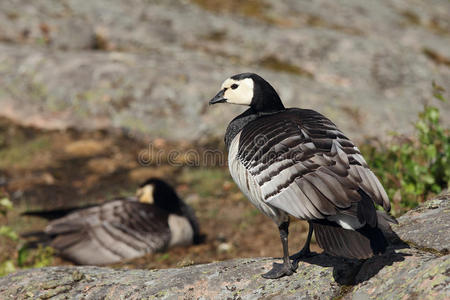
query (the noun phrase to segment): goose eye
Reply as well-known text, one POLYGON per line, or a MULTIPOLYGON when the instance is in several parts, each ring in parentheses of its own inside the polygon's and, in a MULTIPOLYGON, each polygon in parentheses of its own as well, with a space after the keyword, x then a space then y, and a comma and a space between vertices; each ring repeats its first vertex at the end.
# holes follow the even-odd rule
POLYGON ((239 86, 236 84, 232 84, 231 87, 231 89, 235 89, 239 86))

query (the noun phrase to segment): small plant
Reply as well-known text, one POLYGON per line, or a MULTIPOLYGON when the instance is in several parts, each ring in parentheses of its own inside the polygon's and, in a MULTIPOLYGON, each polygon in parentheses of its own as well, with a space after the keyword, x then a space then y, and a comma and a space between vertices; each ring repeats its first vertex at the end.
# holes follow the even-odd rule
MULTIPOLYGON (((0 225, 0 237, 4 237, 13 241, 17 241, 18 237, 17 233, 8 225, 0 225)), ((0 276, 3 276, 7 274, 16 270, 13 259, 6 259, 0 263, 0 276)), ((2 196, 0 199, 0 213, 6 220, 8 211, 13 208, 11 201, 6 197, 2 196)))
MULTIPOLYGON (((367 145, 361 148, 371 167, 382 182, 389 196, 394 204, 394 214, 399 214, 410 208, 414 207, 426 200, 428 196, 438 193, 449 186, 450 178, 450 129, 442 127, 440 123, 440 113, 438 108, 425 103, 423 111, 419 112, 419 118, 415 125, 415 134, 412 138, 396 135, 394 141, 386 146, 379 143, 379 146, 367 145)), ((441 101, 446 102, 442 94, 443 88, 433 84, 435 98, 441 101)))
MULTIPOLYGON (((6 259, 3 257, 3 261, 0 261, 0 277, 15 271, 19 268, 32 268, 48 266, 52 263, 53 255, 53 249, 49 247, 43 247, 41 246, 34 250, 28 249, 17 233, 12 227, 8 226, 7 216, 9 211, 13 210, 13 206, 8 197, 2 195, 0 190, 0 214, 6 221, 6 225, 0 225, 0 238, 9 240, 9 244, 12 244, 13 249, 19 249, 11 251, 14 253, 3 253, 3 255, 7 254, 6 259)), ((7 249, 2 249, 2 251, 7 251, 7 249)))

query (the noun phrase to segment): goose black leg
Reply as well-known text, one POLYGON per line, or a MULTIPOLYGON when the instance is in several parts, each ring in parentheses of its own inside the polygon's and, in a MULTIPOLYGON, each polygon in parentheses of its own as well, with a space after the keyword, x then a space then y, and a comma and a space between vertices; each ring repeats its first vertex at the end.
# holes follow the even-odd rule
POLYGON ((303 247, 300 251, 296 253, 289 257, 293 260, 293 265, 296 269, 297 268, 299 260, 302 258, 310 257, 314 255, 315 254, 310 251, 310 244, 313 231, 313 229, 312 225, 308 222, 309 227, 307 239, 303 247))
POLYGON ((289 257, 288 242, 288 233, 289 221, 282 223, 279 227, 280 236, 283 248, 283 263, 281 264, 277 263, 273 263, 273 268, 268 272, 261 276, 267 279, 274 279, 286 276, 292 275, 296 269, 292 264, 289 257))
POLYGON ((291 258, 289 259, 296 260, 297 260, 301 258, 308 257, 312 255, 312 253, 310 250, 310 244, 313 231, 313 228, 311 224, 309 222, 309 229, 307 239, 302 249, 298 252, 289 257, 291 258))

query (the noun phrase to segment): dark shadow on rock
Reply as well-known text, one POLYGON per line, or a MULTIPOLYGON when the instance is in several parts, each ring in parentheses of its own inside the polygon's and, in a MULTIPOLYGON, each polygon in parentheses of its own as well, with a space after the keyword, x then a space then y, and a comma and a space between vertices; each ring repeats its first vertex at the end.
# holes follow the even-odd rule
POLYGON ((397 250, 408 248, 410 247, 404 242, 392 231, 389 235, 385 234, 389 241, 390 245, 384 254, 375 256, 365 260, 350 259, 333 256, 323 253, 319 254, 300 260, 308 263, 318 265, 324 267, 333 267, 333 275, 334 279, 338 284, 345 285, 355 285, 365 281, 376 275, 378 272, 386 266, 389 266, 396 262, 404 261, 404 257, 409 256, 409 254, 394 252, 397 250))
POLYGON ((333 267, 333 277, 336 282, 341 285, 355 285, 367 280, 376 275, 380 270, 386 266, 391 265, 395 262, 403 261, 405 256, 409 254, 397 253, 390 248, 387 252, 382 255, 376 256, 366 260, 346 259, 346 258, 331 256, 327 254, 323 253, 304 259, 302 261, 317 265, 324 267, 333 267))

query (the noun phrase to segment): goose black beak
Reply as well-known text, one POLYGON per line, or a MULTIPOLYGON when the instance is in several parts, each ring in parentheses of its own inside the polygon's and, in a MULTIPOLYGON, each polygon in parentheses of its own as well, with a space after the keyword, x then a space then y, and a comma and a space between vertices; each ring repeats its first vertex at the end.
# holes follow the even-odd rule
POLYGON ((223 89, 209 101, 209 105, 217 104, 218 103, 222 103, 226 102, 226 100, 228 99, 224 98, 225 89, 223 89))

